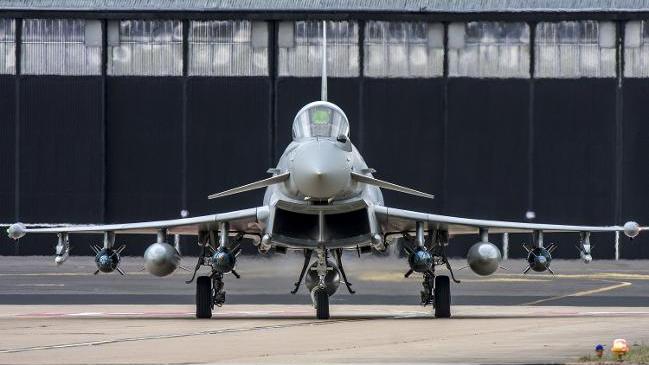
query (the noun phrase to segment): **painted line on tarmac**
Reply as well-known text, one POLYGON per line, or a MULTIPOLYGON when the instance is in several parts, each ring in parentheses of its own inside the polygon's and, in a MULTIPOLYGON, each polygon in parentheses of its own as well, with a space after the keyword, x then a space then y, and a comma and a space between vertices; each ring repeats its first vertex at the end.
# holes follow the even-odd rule
POLYGON ((183 333, 130 337, 105 340, 69 343, 50 345, 35 346, 18 348, 0 349, 0 353, 16 353, 56 349, 60 349, 81 347, 107 345, 113 344, 151 340, 169 339, 178 338, 200 336, 247 332, 300 327, 315 326, 322 326, 334 324, 373 320, 379 318, 361 318, 357 319, 343 319, 323 321, 313 321, 287 324, 283 324, 237 328, 231 328, 183 333))
MULTIPOLYGON (((539 274, 541 273, 534 274, 534 277, 550 279, 579 279, 602 280, 649 280, 649 275, 647 274, 626 273, 618 272, 599 272, 595 273, 575 274, 563 274, 559 273, 554 275, 550 274, 539 274)), ((502 276, 520 276, 521 274, 510 273, 496 274, 502 276)))
MULTIPOLYGON (((155 312, 137 311, 128 312, 124 311, 120 312, 101 312, 97 311, 95 312, 37 312, 16 314, 8 316, 0 316, 0 317, 31 318, 57 318, 80 317, 108 318, 115 317, 133 317, 144 318, 167 317, 181 317, 194 318, 195 312, 183 311, 155 312)), ((288 316, 293 316, 310 315, 312 311, 290 311, 283 310, 279 311, 242 311, 214 313, 213 317, 224 318, 254 315, 255 316, 280 315, 279 319, 288 316)))
MULTIPOLYGON (((588 280, 612 280, 617 281, 636 280, 649 281, 649 274, 605 272, 598 272, 596 273, 572 274, 537 274, 525 276, 519 273, 500 273, 484 278, 462 278, 462 282, 473 282, 477 283, 488 282, 548 282, 559 279, 588 280)), ((404 282, 404 274, 397 272, 365 271, 357 275, 357 280, 373 282, 404 282)), ((415 273, 411 277, 419 278, 423 275, 415 273)))
MULTIPOLYGON (((15 276, 20 277, 28 277, 39 276, 37 277, 46 276, 94 276, 93 272, 46 272, 42 273, 0 273, 0 277, 13 277, 15 276)), ((151 275, 147 272, 135 271, 129 271, 125 270, 129 276, 136 275, 151 275)), ((92 268, 92 270, 96 270, 96 268, 92 268)))
MULTIPOLYGON (((617 284, 607 286, 600 288, 572 293, 553 297, 546 298, 534 301, 521 304, 521 306, 525 306, 534 305, 547 302, 549 301, 553 301, 570 297, 581 297, 619 289, 622 288, 631 286, 633 284, 630 282, 615 282, 617 284)), ((613 282, 614 281, 610 281, 606 280, 609 282, 613 282)))
POLYGON ((16 284, 13 286, 20 287, 63 287, 66 285, 65 284, 45 283, 32 283, 34 284, 28 283, 30 284, 16 284))
MULTIPOLYGON (((468 279, 464 278, 461 279, 462 282, 475 282, 479 283, 486 282, 548 282, 553 280, 550 278, 524 276, 518 275, 518 277, 506 276, 506 277, 501 274, 493 277, 475 279, 471 278, 468 279)), ((357 275, 357 280, 372 282, 403 282, 406 280, 403 273, 388 272, 364 272, 357 275)), ((414 273, 410 278, 423 278, 421 274, 414 273)))

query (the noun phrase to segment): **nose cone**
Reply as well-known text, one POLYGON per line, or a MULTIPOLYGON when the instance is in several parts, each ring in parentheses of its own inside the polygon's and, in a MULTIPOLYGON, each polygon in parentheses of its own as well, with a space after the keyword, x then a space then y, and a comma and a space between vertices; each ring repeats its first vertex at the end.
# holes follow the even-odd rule
POLYGON ((333 142, 327 141, 315 141, 304 145, 298 150, 293 162, 293 170, 291 175, 297 188, 303 195, 317 199, 327 199, 335 196, 345 190, 351 182, 350 171, 346 152, 335 146, 333 142))

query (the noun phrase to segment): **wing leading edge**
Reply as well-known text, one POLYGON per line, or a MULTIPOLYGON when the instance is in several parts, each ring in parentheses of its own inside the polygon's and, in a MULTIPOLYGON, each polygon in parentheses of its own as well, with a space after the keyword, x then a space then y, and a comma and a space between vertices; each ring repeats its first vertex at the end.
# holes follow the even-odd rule
POLYGON ((119 224, 95 225, 69 225, 42 227, 33 227, 18 223, 13 224, 7 230, 9 237, 15 239, 20 238, 26 234, 37 233, 92 233, 101 234, 107 232, 137 234, 155 234, 161 229, 167 229, 169 234, 196 235, 202 230, 216 230, 220 222, 228 222, 233 230, 251 233, 260 233, 262 229, 261 223, 268 215, 268 207, 264 206, 235 211, 202 216, 178 219, 119 224))
POLYGON ((525 233, 537 231, 551 232, 623 232, 630 237, 635 237, 642 229, 646 231, 647 227, 640 227, 636 222, 628 222, 623 226, 591 226, 569 225, 545 224, 490 220, 474 219, 441 215, 418 212, 382 206, 374 206, 374 210, 378 220, 382 227, 384 232, 397 232, 414 231, 417 222, 422 222, 427 225, 428 229, 446 229, 450 235, 478 234, 480 230, 486 228, 492 233, 525 233))

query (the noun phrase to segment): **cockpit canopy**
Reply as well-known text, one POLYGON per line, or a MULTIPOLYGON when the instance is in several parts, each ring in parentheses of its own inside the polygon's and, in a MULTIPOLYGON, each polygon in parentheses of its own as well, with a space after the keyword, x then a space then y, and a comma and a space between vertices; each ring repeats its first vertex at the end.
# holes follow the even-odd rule
POLYGON ((325 101, 318 101, 306 105, 300 110, 294 120, 293 127, 293 139, 296 140, 305 138, 324 137, 330 137, 335 138, 341 135, 349 136, 349 123, 347 118, 343 111, 336 105, 325 101))

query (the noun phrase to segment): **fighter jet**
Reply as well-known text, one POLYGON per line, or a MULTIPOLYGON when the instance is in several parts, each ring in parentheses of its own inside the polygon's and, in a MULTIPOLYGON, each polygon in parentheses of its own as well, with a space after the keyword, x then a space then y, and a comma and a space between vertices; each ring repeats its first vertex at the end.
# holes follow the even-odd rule
POLYGON ((225 302, 224 275, 230 273, 239 278, 235 267, 243 238, 252 238, 259 251, 296 249, 304 252, 304 264, 292 294, 297 292, 303 280, 311 295, 318 319, 329 319, 329 297, 335 293, 341 282, 353 293, 342 263, 342 250, 351 249, 360 252, 383 251, 397 238, 404 243, 409 267, 406 277, 416 272, 423 275, 422 305, 432 305, 435 317, 451 317, 450 279, 455 280, 446 252, 450 237, 457 235, 477 235, 478 241, 467 253, 468 266, 478 275, 492 275, 499 267, 501 253, 495 245, 489 242, 489 233, 532 233, 533 241, 528 249, 528 271, 550 271, 552 246, 544 247, 543 232, 574 232, 578 234, 578 246, 583 261, 590 261, 590 232, 622 232, 633 239, 643 228, 633 221, 620 226, 587 226, 544 224, 473 219, 399 209, 385 204, 381 188, 432 200, 430 194, 376 178, 351 140, 349 120, 342 109, 327 100, 326 27, 323 21, 321 100, 309 103, 296 113, 292 128, 293 139, 280 158, 276 167, 268 170, 272 177, 208 196, 212 199, 262 188, 266 189, 262 204, 247 209, 179 219, 120 224, 37 227, 16 223, 6 229, 10 238, 19 239, 28 233, 58 234, 57 254, 63 260, 67 256, 69 235, 79 233, 103 234, 103 247, 95 247, 97 272, 122 272, 119 267, 121 247, 115 248, 116 234, 150 234, 157 238, 147 249, 144 256, 146 270, 157 276, 167 276, 179 267, 180 257, 176 249, 168 243, 170 235, 195 235, 202 250, 189 283, 193 282, 200 267, 208 267, 211 274, 198 277, 196 281, 196 318, 211 318, 213 309, 225 302), (451 277, 435 273, 438 266, 447 267, 451 277))

